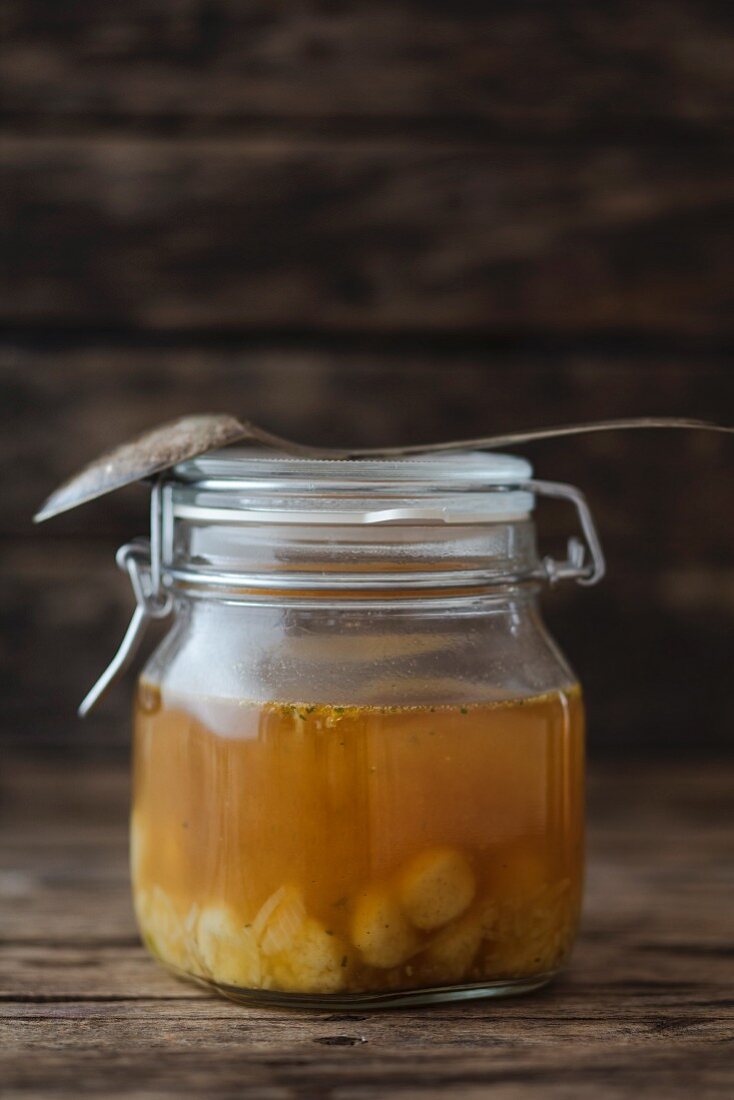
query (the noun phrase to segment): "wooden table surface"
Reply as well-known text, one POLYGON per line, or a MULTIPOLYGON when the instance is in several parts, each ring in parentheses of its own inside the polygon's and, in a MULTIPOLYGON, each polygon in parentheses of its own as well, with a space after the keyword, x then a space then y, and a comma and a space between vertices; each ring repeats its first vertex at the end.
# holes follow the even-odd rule
POLYGON ((734 763, 631 762, 596 765, 590 780, 590 864, 583 931, 568 974, 542 993, 516 999, 375 1012, 302 1013, 242 1008, 168 976, 146 955, 136 935, 128 893, 125 825, 128 777, 122 765, 56 761, 5 761, 2 777, 0 1027, 0 1078, 4 1100, 21 1097, 238 1097, 382 1100, 424 1097, 504 1098, 713 1097, 734 1096, 734 1016, 732 806, 734 763))

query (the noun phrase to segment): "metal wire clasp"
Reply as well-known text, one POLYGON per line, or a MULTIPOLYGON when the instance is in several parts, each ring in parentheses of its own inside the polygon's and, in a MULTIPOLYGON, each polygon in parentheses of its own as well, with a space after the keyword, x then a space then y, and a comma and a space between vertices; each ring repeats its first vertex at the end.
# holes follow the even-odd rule
POLYGON ((593 586, 603 579, 606 571, 606 562, 597 531, 589 508, 583 493, 575 487, 567 484, 531 479, 518 486, 537 495, 566 500, 575 505, 585 542, 573 535, 568 541, 568 558, 560 563, 549 556, 543 557, 538 575, 553 585, 561 580, 571 579, 584 586, 593 586), (587 550, 590 557, 588 561, 587 550))
POLYGON ((139 647, 148 621, 168 616, 172 607, 172 595, 161 589, 160 571, 153 568, 151 557, 151 543, 149 539, 139 538, 120 547, 116 555, 116 561, 119 568, 128 574, 136 601, 136 607, 120 646, 112 661, 83 700, 78 710, 79 715, 83 717, 90 711, 131 663, 139 647))

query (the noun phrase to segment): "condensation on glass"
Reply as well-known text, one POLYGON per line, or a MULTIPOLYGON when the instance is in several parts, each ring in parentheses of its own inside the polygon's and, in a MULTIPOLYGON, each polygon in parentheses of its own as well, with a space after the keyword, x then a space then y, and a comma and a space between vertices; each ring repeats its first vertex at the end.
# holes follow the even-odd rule
POLYGON ((584 717, 580 685, 541 621, 536 600, 543 584, 567 578, 591 584, 604 572, 601 552, 582 496, 569 487, 533 480, 527 461, 506 455, 470 453, 394 460, 309 460, 233 448, 188 461, 161 477, 154 490, 151 543, 130 543, 118 556, 134 581, 140 618, 171 613, 172 626, 139 678, 136 695, 131 857, 134 901, 141 934, 152 953, 170 969, 245 1002, 338 1007, 518 993, 550 980, 568 958, 578 921, 582 890, 584 717), (572 539, 565 562, 539 557, 532 514, 539 493, 575 503, 586 540, 572 539))

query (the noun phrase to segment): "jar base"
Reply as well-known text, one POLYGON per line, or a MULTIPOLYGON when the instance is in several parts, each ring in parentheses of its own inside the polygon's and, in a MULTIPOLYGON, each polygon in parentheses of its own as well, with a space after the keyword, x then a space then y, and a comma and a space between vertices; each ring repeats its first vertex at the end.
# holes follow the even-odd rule
POLYGON ((343 1011, 427 1005, 479 999, 515 996, 537 991, 551 982, 559 971, 548 972, 523 978, 508 979, 430 988, 346 994, 309 994, 259 989, 249 990, 227 985, 188 975, 169 966, 178 978, 186 978, 241 1005, 283 1009, 337 1010, 343 1011))

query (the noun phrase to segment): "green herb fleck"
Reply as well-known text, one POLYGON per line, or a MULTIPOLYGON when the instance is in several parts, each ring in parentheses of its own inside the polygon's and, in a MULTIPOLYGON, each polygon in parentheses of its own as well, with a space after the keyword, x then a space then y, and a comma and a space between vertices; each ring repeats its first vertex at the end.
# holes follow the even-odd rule
POLYGON ((468 708, 464 706, 463 705, 460 709, 460 713, 464 715, 468 713, 468 708))

